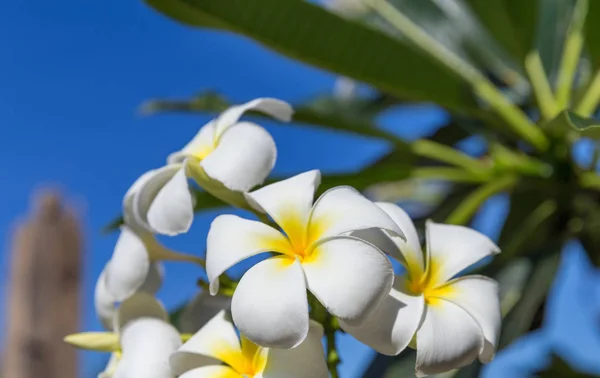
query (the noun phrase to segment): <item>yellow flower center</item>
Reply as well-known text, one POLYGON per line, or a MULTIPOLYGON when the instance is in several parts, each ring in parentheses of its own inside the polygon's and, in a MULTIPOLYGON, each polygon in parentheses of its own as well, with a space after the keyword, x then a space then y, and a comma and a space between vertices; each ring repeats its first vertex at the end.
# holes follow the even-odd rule
POLYGON ((216 147, 216 145, 203 145, 195 151, 193 152, 192 156, 200 161, 207 157, 216 147))
POLYGON ((241 338, 241 349, 235 349, 229 346, 215 346, 214 353, 217 358, 228 365, 237 373, 242 377, 246 377, 250 378, 260 376, 266 367, 268 350, 255 344, 243 336, 241 338))
POLYGON ((428 263, 424 272, 420 265, 416 260, 407 259, 407 273, 405 277, 405 286, 413 295, 423 295, 425 299, 426 304, 433 305, 439 303, 440 298, 446 298, 453 294, 454 289, 441 278, 440 273, 440 263, 432 258, 428 263))

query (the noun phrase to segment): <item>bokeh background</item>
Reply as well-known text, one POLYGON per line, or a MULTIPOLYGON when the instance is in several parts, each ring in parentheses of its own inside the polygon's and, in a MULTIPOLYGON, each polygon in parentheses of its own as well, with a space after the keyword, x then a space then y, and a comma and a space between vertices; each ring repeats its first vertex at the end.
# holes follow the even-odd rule
MULTIPOLYGON (((11 232, 16 219, 27 211, 32 191, 47 184, 57 186, 75 207, 84 223, 85 251, 83 326, 84 330, 102 330, 93 310, 93 290, 96 279, 112 251, 118 234, 103 235, 100 230, 119 213, 123 195, 131 183, 142 173, 163 164, 167 154, 180 148, 210 117, 199 115, 174 115, 142 116, 138 110, 144 101, 154 98, 187 98, 203 90, 211 89, 226 94, 233 102, 244 102, 263 95, 298 103, 335 90, 337 77, 294 62, 241 37, 208 31, 190 30, 167 19, 138 1, 105 0, 101 2, 66 0, 55 2, 34 0, 27 2, 4 2, 0 7, 0 158, 1 184, 0 220, 3 242, 1 285, 3 296, 0 322, 6 323, 6 290, 11 232)), ((542 331, 522 339, 500 354, 484 373, 486 377, 527 376, 526 370, 548 362, 550 349, 559 348, 565 358, 591 374, 600 372, 600 275, 589 266, 579 244, 570 243, 546 310, 548 315, 542 331)), ((277 175, 288 175, 315 168, 328 172, 343 172, 356 170, 384 154, 390 146, 383 142, 300 126, 262 122, 275 138, 278 148, 277 175)), ((407 139, 428 135, 446 120, 447 115, 433 104, 393 107, 377 120, 380 126, 407 139)), ((196 293, 195 281, 202 274, 196 266, 170 262, 166 267, 166 281, 158 295, 169 308, 176 308, 196 293)), ((348 336, 342 336, 340 373, 343 378, 361 377, 374 356, 373 352, 348 336)), ((200 215, 187 235, 162 240, 173 248, 197 254, 203 253, 209 223, 219 212, 212 211, 200 215)), ((489 200, 477 216, 474 227, 497 239, 507 208, 507 198, 500 196, 489 200)), ((108 358, 96 353, 82 353, 81 377, 94 377, 108 358)), ((590 145, 583 142, 574 153, 581 162, 590 160, 590 145)), ((483 143, 475 138, 460 146, 465 150, 476 153, 483 143)), ((0 336, 4 340, 7 330, 3 326, 0 336)))

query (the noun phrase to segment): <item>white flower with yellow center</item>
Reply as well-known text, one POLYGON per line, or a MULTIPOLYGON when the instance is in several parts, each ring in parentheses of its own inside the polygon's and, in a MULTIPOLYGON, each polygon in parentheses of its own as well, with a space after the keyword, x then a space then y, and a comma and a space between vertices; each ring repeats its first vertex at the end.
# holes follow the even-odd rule
POLYGON ((98 378, 174 378, 175 374, 171 370, 168 357, 182 345, 181 337, 177 330, 168 323, 168 315, 162 306, 151 295, 144 293, 138 293, 123 302, 116 313, 115 324, 116 332, 89 332, 70 335, 65 338, 66 342, 76 347, 85 349, 113 353, 106 369, 100 374, 98 378))
POLYGON ((315 322, 311 322, 310 329, 307 336, 301 344, 292 349, 270 349, 261 347, 253 343, 243 335, 239 338, 232 323, 226 318, 226 313, 222 310, 176 352, 171 356, 170 361, 173 372, 182 378, 281 378, 285 377, 304 378, 325 378, 329 376, 321 343, 323 332, 322 326, 315 322))
POLYGON ((467 227, 426 222, 426 255, 423 255, 415 227, 407 214, 398 206, 388 203, 377 203, 406 233, 406 241, 385 235, 373 230, 358 232, 359 236, 370 241, 403 263, 407 270, 407 274, 397 278, 389 295, 371 316, 358 327, 341 320, 341 327, 359 340, 383 354, 396 355, 409 346, 417 348, 416 376, 424 376, 443 372, 469 364, 477 358, 484 363, 490 362, 494 356, 501 323, 501 317, 497 283, 488 277, 471 275, 455 278, 457 274, 484 258, 500 252, 497 246, 486 236, 467 227))
POLYGON ((237 328, 252 341, 266 347, 291 348, 301 343, 310 331, 306 288, 323 304, 330 313, 352 324, 361 323, 389 292, 393 281, 393 273, 390 261, 379 249, 367 242, 347 234, 352 231, 371 228, 379 228, 396 235, 402 235, 402 231, 387 214, 351 187, 338 187, 328 190, 313 204, 314 193, 320 182, 320 172, 315 170, 264 187, 247 195, 247 199, 253 206, 269 215, 282 231, 260 222, 245 219, 232 215, 221 215, 214 220, 208 233, 206 267, 212 295, 217 293, 220 275, 233 265, 249 257, 265 252, 274 252, 278 254, 255 265, 244 274, 235 290, 232 300, 232 315, 237 328))
POLYGON ((146 230, 157 234, 174 235, 187 232, 193 220, 194 200, 188 187, 188 177, 195 179, 201 187, 222 199, 231 196, 231 192, 244 192, 263 182, 272 170, 276 160, 276 147, 271 135, 261 126, 248 122, 237 122, 246 111, 252 110, 264 113, 282 121, 290 121, 293 111, 289 104, 280 100, 269 98, 260 98, 241 105, 231 107, 223 112, 219 117, 203 126, 192 140, 181 149, 168 157, 166 166, 146 173, 138 179, 128 194, 131 199, 131 206, 124 206, 126 221, 129 217, 146 230))

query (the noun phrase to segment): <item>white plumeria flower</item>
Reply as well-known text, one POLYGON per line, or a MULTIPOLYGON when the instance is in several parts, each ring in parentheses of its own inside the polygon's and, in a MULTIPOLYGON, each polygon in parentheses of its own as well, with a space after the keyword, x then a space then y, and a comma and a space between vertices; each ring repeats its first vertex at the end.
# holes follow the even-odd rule
POLYGON ((166 166, 149 172, 141 176, 130 190, 131 206, 125 206, 126 217, 134 218, 143 228, 151 232, 168 235, 174 235, 187 232, 192 224, 194 201, 188 185, 188 177, 195 179, 201 187, 223 200, 232 192, 244 192, 263 182, 271 171, 275 163, 277 154, 275 144, 271 136, 262 126, 249 122, 237 122, 246 111, 252 110, 264 113, 282 121, 290 121, 293 113, 292 107, 286 102, 271 98, 259 98, 241 105, 233 106, 226 110, 217 118, 204 125, 192 140, 181 149, 168 157, 166 166))
POLYGON ((175 378, 169 364, 169 356, 180 347, 182 343, 180 335, 176 329, 168 323, 168 315, 160 303, 151 295, 144 293, 138 293, 122 303, 117 312, 114 320, 117 333, 107 332, 92 332, 69 335, 65 338, 66 342, 74 346, 85 349, 113 353, 105 370, 100 374, 98 378, 175 378))
MULTIPOLYGON (((110 262, 108 262, 96 282, 94 297, 94 302, 96 313, 102 325, 108 330, 113 330, 113 320, 117 310, 117 304, 121 301, 111 294, 106 285, 106 272, 110 262)), ((159 290, 163 282, 164 270, 162 264, 158 262, 155 262, 150 264, 145 280, 137 290, 143 292, 153 295, 159 290)))
POLYGON ((184 333, 195 333, 217 314, 223 310, 230 310, 231 306, 231 297, 229 296, 219 294, 212 296, 208 291, 202 290, 186 305, 178 319, 177 325, 179 330, 184 333))
MULTIPOLYGON (((101 291, 105 289, 110 295, 113 301, 123 301, 142 289, 145 283, 149 286, 143 290, 149 292, 159 289, 162 274, 157 264, 161 261, 167 260, 174 261, 188 261, 200 264, 204 262, 197 257, 173 251, 160 244, 153 235, 143 231, 134 232, 130 227, 122 226, 120 235, 111 258, 104 270, 102 279, 103 283, 96 289, 101 291)), ((104 296, 100 304, 105 312, 108 308, 108 298, 104 296)))
POLYGON ((403 263, 407 269, 407 275, 397 277, 389 296, 365 322, 357 327, 341 320, 340 324, 344 330, 382 354, 396 355, 409 346, 417 348, 416 374, 420 376, 440 373, 466 365, 478 358, 483 363, 490 362, 494 356, 501 325, 501 316, 497 282, 489 278, 478 275, 469 275, 458 278, 453 278, 465 269, 486 257, 500 252, 499 248, 486 236, 467 227, 434 223, 430 221, 426 222, 427 255, 423 255, 415 227, 407 214, 398 206, 388 203, 377 203, 405 231, 407 240, 388 237, 375 231, 359 232, 360 236, 376 244, 403 263))
POLYGON ((310 290, 330 313, 353 324, 362 322, 388 293, 393 281, 391 262, 378 248, 358 238, 346 235, 351 231, 370 228, 382 228, 398 236, 403 233, 387 214, 351 187, 338 187, 328 190, 313 204, 314 193, 320 182, 320 171, 314 170, 264 187, 247 195, 248 201, 259 210, 267 213, 283 231, 278 230, 266 224, 230 215, 221 215, 214 220, 208 234, 206 267, 212 295, 217 293, 220 275, 233 265, 249 257, 265 252, 276 252, 277 255, 255 265, 244 274, 235 290, 232 300, 232 313, 235 324, 250 340, 264 347, 290 348, 300 344, 309 332, 309 321, 306 289, 310 290))
POLYGON ((273 349, 263 348, 255 344, 242 335, 240 340, 233 325, 227 318, 225 312, 221 311, 177 351, 172 355, 170 360, 172 369, 180 378, 280 378, 284 377, 305 378, 327 378, 329 375, 325 361, 321 340, 323 336, 323 329, 321 325, 315 322, 311 322, 310 329, 307 336, 301 344, 292 349, 273 349))

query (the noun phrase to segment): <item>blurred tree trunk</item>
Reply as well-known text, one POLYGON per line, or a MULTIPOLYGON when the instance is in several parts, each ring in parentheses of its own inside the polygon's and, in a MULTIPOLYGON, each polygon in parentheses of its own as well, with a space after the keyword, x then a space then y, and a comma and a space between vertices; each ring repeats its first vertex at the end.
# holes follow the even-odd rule
POLYGON ((32 212, 25 221, 19 223, 12 239, 11 261, 7 297, 7 333, 2 370, 2 377, 7 378, 75 378, 77 374, 77 355, 75 350, 62 342, 64 335, 78 331, 80 318, 81 258, 82 243, 79 224, 73 212, 63 207, 57 194, 47 193, 34 202, 32 212))

